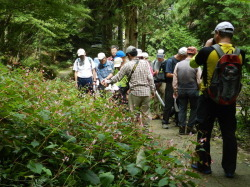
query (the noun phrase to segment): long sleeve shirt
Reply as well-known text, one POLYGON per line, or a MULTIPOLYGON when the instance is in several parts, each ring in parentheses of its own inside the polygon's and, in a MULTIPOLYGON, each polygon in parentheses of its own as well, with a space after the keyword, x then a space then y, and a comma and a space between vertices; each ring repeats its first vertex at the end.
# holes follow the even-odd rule
MULTIPOLYGON (((150 96, 151 94, 151 92, 155 92, 155 87, 153 77, 150 71, 149 66, 147 61, 141 60, 140 60, 137 66, 134 71, 134 72, 131 76, 129 84, 131 93, 132 94, 136 96, 150 96)), ((111 78, 111 83, 115 83, 119 81, 120 81, 126 74, 128 78, 130 74, 131 73, 133 68, 136 63, 137 60, 134 60, 127 62, 120 70, 115 76, 111 78)))

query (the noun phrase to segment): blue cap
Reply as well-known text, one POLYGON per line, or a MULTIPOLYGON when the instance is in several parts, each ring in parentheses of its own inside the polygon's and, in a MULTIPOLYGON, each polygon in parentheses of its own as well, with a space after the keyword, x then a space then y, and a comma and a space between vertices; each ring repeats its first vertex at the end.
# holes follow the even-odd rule
POLYGON ((115 58, 118 57, 125 57, 126 56, 124 52, 120 50, 118 51, 117 52, 115 58))

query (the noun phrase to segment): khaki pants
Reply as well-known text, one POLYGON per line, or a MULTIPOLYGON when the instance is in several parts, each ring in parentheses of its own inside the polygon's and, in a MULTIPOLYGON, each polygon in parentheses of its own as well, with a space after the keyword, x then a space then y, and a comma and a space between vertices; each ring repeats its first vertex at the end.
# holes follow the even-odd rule
MULTIPOLYGON (((156 115, 161 116, 163 112, 163 107, 159 100, 157 96, 154 97, 154 98, 152 110, 153 110, 152 112, 156 115)), ((166 83, 162 82, 158 82, 160 83, 155 83, 156 89, 158 93, 164 102, 165 95, 166 83)))
POLYGON ((128 98, 129 108, 132 111, 136 110, 135 109, 139 110, 142 114, 142 121, 143 125, 148 126, 149 126, 151 116, 150 111, 150 96, 136 96, 130 93, 128 98))

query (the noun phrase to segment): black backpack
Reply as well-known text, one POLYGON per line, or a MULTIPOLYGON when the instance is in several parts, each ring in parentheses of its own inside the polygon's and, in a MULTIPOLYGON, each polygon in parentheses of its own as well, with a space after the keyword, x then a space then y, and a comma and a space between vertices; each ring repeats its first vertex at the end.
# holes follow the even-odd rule
POLYGON ((217 103, 223 105, 229 105, 235 103, 241 89, 242 67, 242 63, 239 57, 240 51, 240 50, 236 48, 233 54, 225 54, 221 48, 220 45, 216 44, 212 46, 215 49, 219 56, 219 60, 218 61, 211 80, 210 86, 208 86, 208 93, 209 97, 217 103))

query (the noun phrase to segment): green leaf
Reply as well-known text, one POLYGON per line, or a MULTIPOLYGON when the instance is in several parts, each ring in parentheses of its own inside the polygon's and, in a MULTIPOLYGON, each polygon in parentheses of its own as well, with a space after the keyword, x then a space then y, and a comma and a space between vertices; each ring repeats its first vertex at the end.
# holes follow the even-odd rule
POLYGON ((43 165, 39 163, 35 163, 35 162, 31 160, 31 162, 30 160, 27 166, 27 168, 29 168, 32 172, 36 173, 41 174, 43 166, 43 165))
POLYGON ((51 170, 44 167, 42 169, 48 176, 52 176, 52 174, 51 170))
POLYGON ((100 179, 99 178, 93 171, 89 170, 88 170, 83 174, 83 178, 85 181, 89 181, 92 185, 96 185, 100 183, 100 179))
POLYGON ((166 171, 166 169, 161 168, 163 167, 159 167, 155 170, 156 172, 157 173, 161 175, 163 175, 166 171))
POLYGON ((106 138, 107 137, 103 134, 98 134, 97 136, 100 141, 104 141, 106 138))
POLYGON ((193 172, 187 171, 186 170, 185 174, 194 178, 200 179, 201 178, 199 174, 193 172))
POLYGON ((168 185, 169 181, 168 183, 168 178, 166 177, 162 179, 158 182, 158 186, 160 187, 168 185))
POLYGON ((39 144, 39 142, 35 140, 34 139, 31 143, 31 144, 33 147, 34 148, 38 146, 39 144))
POLYGON ((137 155, 136 162, 136 166, 140 168, 143 168, 144 167, 146 162, 146 158, 145 153, 143 149, 140 149, 140 150, 137 155))
POLYGON ((110 172, 106 172, 108 173, 103 173, 99 175, 102 186, 108 187, 111 186, 111 185, 114 180, 114 175, 110 172))
POLYGON ((141 170, 134 165, 136 164, 131 164, 127 166, 127 169, 129 173, 133 176, 137 175, 141 170))
POLYGON ((165 155, 167 155, 176 150, 176 149, 177 148, 173 147, 168 148, 170 149, 164 150, 162 154, 165 155))

